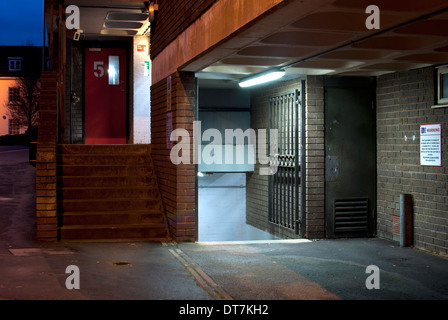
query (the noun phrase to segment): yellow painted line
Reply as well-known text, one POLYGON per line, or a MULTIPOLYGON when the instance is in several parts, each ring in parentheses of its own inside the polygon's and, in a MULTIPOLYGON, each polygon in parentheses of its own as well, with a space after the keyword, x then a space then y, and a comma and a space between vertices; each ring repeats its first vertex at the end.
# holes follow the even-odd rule
POLYGON ((213 280, 180 249, 173 250, 172 249, 167 250, 183 265, 196 280, 199 285, 211 296, 216 300, 233 300, 233 298, 229 295, 213 281, 213 280))

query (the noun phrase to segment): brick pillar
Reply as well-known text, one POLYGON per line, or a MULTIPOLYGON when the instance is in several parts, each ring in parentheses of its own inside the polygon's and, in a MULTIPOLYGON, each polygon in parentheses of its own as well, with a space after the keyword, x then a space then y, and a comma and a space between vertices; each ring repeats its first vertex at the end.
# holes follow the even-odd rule
POLYGON ((172 124, 172 130, 179 129, 186 129, 190 135, 191 156, 193 149, 193 131, 194 111, 196 103, 196 94, 194 73, 176 72, 168 79, 160 81, 152 86, 151 90, 152 148, 152 153, 159 185, 166 211, 171 235, 175 241, 182 242, 197 241, 198 236, 197 227, 196 194, 195 180, 196 182, 196 167, 191 158, 191 164, 174 165, 170 159, 171 147, 168 139, 167 124, 172 124), (169 91, 169 82, 172 86, 169 91))
POLYGON ((319 76, 307 76, 306 97, 306 197, 306 212, 307 216, 306 227, 306 238, 325 238, 325 135, 325 115, 324 94, 323 77, 319 76))
POLYGON ((36 205, 37 227, 37 237, 39 241, 52 242, 58 240, 57 231, 57 211, 56 188, 56 157, 57 135, 58 124, 57 119, 57 77, 56 72, 42 72, 41 85, 40 108, 39 112, 40 118, 38 137, 38 143, 36 161, 36 205))

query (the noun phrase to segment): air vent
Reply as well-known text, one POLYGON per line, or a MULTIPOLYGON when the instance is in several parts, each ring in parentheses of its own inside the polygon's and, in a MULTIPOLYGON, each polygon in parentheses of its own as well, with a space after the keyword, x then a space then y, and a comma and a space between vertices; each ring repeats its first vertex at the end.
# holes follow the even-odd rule
POLYGON ((133 30, 117 30, 107 29, 103 29, 102 31, 101 29, 101 34, 104 35, 123 36, 133 36, 137 34, 137 31, 133 30))
POLYGON ((335 200, 334 205, 334 211, 335 223, 334 227, 335 233, 368 232, 368 213, 369 209, 368 198, 361 198, 359 199, 341 199, 335 200))
POLYGON ((143 22, 147 20, 149 15, 140 13, 119 12, 110 12, 107 17, 106 20, 111 21, 132 21, 143 22))
POLYGON ((102 35, 121 36, 125 36, 144 35, 149 32, 150 23, 148 19, 148 14, 146 14, 134 11, 135 12, 125 11, 113 11, 108 13, 104 22, 101 32, 102 35))
POLYGON ((143 23, 138 22, 118 21, 106 21, 105 23, 105 27, 109 29, 138 29, 142 27, 143 25, 143 23))

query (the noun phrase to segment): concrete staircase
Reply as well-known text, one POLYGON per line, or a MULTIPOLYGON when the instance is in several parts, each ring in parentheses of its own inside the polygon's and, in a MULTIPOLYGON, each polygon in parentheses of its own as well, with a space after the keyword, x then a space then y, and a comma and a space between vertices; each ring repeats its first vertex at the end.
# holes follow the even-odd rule
POLYGON ((150 152, 150 145, 111 145, 107 146, 87 145, 61 145, 58 149, 58 176, 57 180, 58 222, 60 233, 60 240, 87 240, 96 241, 101 240, 166 241, 170 239, 163 205, 158 187, 150 152))

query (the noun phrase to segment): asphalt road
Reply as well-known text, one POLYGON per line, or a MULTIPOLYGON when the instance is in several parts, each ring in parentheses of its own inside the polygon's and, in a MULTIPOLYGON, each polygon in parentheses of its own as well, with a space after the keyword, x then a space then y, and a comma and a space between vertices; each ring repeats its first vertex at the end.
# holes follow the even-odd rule
POLYGON ((0 147, 0 299, 23 300, 125 300, 178 301, 176 305, 159 304, 170 314, 179 314, 188 303, 192 306, 199 306, 206 301, 247 301, 350 300, 405 300, 409 301, 426 300, 448 301, 448 259, 412 248, 402 248, 396 243, 379 239, 351 239, 307 241, 285 243, 276 241, 231 243, 172 243, 168 244, 139 242, 101 243, 80 242, 40 243, 35 240, 35 168, 29 165, 27 151, 22 148, 0 147), (68 274, 65 269, 73 264, 80 269, 80 288, 72 290, 67 289, 68 274), (367 272, 369 266, 378 266, 378 277, 373 280, 378 288, 370 289, 366 285, 371 274, 367 272))
POLYGON ((13 243, 18 246, 27 246, 32 244, 36 240, 35 213, 35 168, 29 164, 28 152, 28 148, 24 147, 5 147, 1 146, 0 151, 0 244, 7 247, 13 243))

